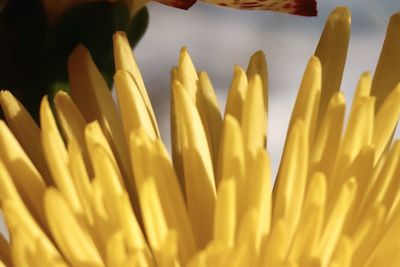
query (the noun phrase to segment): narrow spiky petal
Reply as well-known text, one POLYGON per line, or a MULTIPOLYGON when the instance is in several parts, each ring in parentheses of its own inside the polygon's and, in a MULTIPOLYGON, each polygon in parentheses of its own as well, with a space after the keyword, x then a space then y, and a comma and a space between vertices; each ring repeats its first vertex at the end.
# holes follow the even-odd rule
POLYGON ((199 115, 188 93, 178 81, 173 88, 174 98, 176 102, 179 119, 182 121, 183 128, 181 137, 183 149, 183 158, 185 177, 185 183, 186 195, 189 208, 189 215, 194 226, 195 235, 199 246, 201 247, 205 245, 207 239, 211 237, 212 223, 216 193, 215 181, 210 152, 202 123, 199 115))
MULTIPOLYGON (((0 235, 0 266, 40 267, 45 266, 96 266, 191 267, 220 266, 335 267, 380 266, 397 267, 400 263, 400 242, 396 237, 400 230, 400 140, 391 141, 400 115, 400 86, 392 84, 389 56, 384 53, 377 67, 387 69, 372 80, 369 73, 362 74, 351 104, 349 118, 345 121, 346 102, 343 92, 339 91, 349 19, 346 9, 339 8, 330 16, 318 48, 322 58, 311 57, 304 74, 288 129, 287 139, 276 182, 271 190, 271 166, 266 146, 267 98, 265 93, 267 88, 266 65, 262 51, 253 55, 246 72, 236 66, 225 113, 221 118, 214 90, 207 74, 196 69, 186 48, 182 49, 177 67, 172 70, 171 108, 173 161, 160 138, 139 70, 122 34, 114 35, 117 70, 115 77, 119 109, 114 103, 104 81, 86 49, 79 47, 75 50, 69 63, 73 97, 61 92, 56 95, 54 112, 45 96, 40 110, 41 124, 39 129, 20 103, 9 92, 2 92, 0 98, 8 123, 0 121, 0 205, 12 242, 0 235), (383 76, 392 87, 382 96, 374 86, 383 76), (330 39, 340 36, 338 52, 330 39), (334 90, 327 89, 332 82, 334 90), (41 151, 32 151, 38 145, 41 151), (43 169, 49 169, 47 178, 43 169)), ((389 52, 388 44, 397 40, 390 29, 383 49, 389 52)))
POLYGON ((0 91, 0 103, 8 126, 18 140, 21 146, 31 157, 32 162, 41 174, 46 183, 52 184, 48 168, 46 164, 42 146, 41 147, 40 129, 29 113, 17 99, 8 91, 0 91))
POLYGON ((321 100, 319 122, 321 122, 322 117, 324 114, 329 102, 329 100, 334 93, 340 90, 341 83, 345 65, 350 36, 350 30, 351 16, 349 10, 345 7, 337 7, 329 16, 326 22, 325 27, 315 51, 315 56, 319 58, 322 64, 322 81, 321 100))
POLYGON ((400 71, 400 62, 396 59, 400 58, 400 37, 398 33, 400 30, 400 11, 391 17, 387 30, 384 43, 381 52, 380 56, 373 79, 371 93, 377 97, 376 112, 380 110, 381 106, 386 98, 393 89, 397 86, 400 81, 399 75, 400 71))
POLYGON ((234 73, 234 77, 233 77, 228 96, 225 109, 225 116, 229 114, 235 118, 240 122, 241 120, 241 116, 243 108, 244 98, 245 100, 248 85, 248 81, 247 76, 244 70, 238 66, 235 66, 234 73))
POLYGON ((96 120, 100 123, 102 129, 117 159, 118 163, 122 167, 122 171, 127 177, 131 177, 131 170, 129 162, 129 158, 127 148, 124 141, 124 137, 122 123, 116 108, 110 91, 100 72, 96 67, 92 59, 88 50, 80 44, 72 53, 69 59, 68 66, 69 74, 71 85, 71 96, 74 101, 86 120, 89 122, 96 120))
MULTIPOLYGON (((136 60, 132 52, 132 50, 126 35, 124 32, 118 32, 113 35, 114 51, 114 58, 116 67, 116 71, 123 70, 128 72, 132 75, 132 79, 136 84, 137 88, 138 88, 147 110, 148 116, 150 116, 152 125, 157 136, 160 136, 154 112, 149 98, 138 66, 137 65, 136 60)), ((132 2, 139 2, 141 1, 130 1, 132 2)), ((120 98, 122 102, 123 97, 120 98)))

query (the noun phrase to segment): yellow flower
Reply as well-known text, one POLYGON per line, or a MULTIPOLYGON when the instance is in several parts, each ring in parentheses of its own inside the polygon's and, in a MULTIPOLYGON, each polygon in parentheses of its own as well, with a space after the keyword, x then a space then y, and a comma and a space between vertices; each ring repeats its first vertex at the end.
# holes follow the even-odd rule
POLYGON ((84 46, 76 47, 69 60, 71 95, 61 92, 56 95, 54 115, 46 97, 41 101, 40 129, 21 104, 7 90, 1 93, 0 98, 7 122, 0 122, 0 203, 11 237, 10 243, 0 235, 0 266, 32 267, 39 266, 239 266, 296 266, 347 267, 400 266, 400 180, 400 141, 391 142, 400 112, 400 88, 398 75, 400 68, 400 12, 391 18, 381 55, 373 80, 368 73, 362 75, 356 91, 348 121, 344 127, 345 97, 339 90, 349 40, 350 16, 346 8, 338 8, 330 15, 315 54, 308 63, 293 111, 283 156, 275 185, 271 191, 270 164, 266 149, 267 69, 263 53, 258 51, 251 58, 247 71, 236 66, 223 119, 210 80, 205 72, 197 72, 186 49, 182 49, 177 67, 172 70, 172 161, 161 140, 155 118, 142 78, 124 33, 116 33, 113 40, 116 69, 114 79, 118 97, 118 108, 114 103, 106 84, 84 46))

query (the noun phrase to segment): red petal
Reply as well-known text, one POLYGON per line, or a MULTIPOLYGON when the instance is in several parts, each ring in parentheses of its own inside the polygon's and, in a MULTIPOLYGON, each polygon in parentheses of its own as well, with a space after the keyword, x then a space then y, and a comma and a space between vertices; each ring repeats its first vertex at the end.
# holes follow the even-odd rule
POLYGON ((166 5, 178 8, 187 10, 188 9, 198 0, 156 0, 159 2, 166 5))
POLYGON ((316 0, 204 0, 202 1, 223 6, 241 9, 252 10, 268 10, 287 13, 304 16, 317 16, 317 5, 316 0))

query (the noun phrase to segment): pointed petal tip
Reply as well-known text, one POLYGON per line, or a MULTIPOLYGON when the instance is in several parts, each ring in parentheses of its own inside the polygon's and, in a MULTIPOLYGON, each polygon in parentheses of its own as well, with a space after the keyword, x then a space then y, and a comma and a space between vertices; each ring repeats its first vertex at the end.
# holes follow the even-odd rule
POLYGON ((189 54, 189 52, 187 46, 183 46, 180 50, 180 55, 183 56, 185 54, 189 54))
POLYGON ((394 22, 394 23, 398 23, 400 26, 400 11, 395 13, 391 16, 390 20, 394 22))
POLYGON ((58 92, 56 93, 54 98, 55 100, 60 99, 63 97, 66 97, 64 96, 68 95, 68 93, 62 90, 58 90, 60 91, 56 91, 58 92))
POLYGON ((72 51, 69 56, 68 61, 68 67, 70 67, 81 62, 83 61, 81 60, 91 54, 90 53, 89 50, 82 44, 78 44, 72 51))
POLYGON ((48 102, 48 96, 46 95, 45 94, 42 98, 40 105, 40 109, 42 109, 46 107, 46 109, 49 103, 48 102))
POLYGON ((263 50, 259 50, 257 51, 254 53, 253 53, 252 57, 265 57, 265 52, 264 54, 263 50))
MULTIPOLYGON (((1 108, 5 113, 5 109, 9 108, 11 106, 10 103, 17 101, 10 91, 6 90, 1 90, 0 93, 0 102, 1 108)), ((15 115, 15 111, 17 111, 13 109, 9 109, 7 110, 15 115)))
POLYGON ((362 79, 372 79, 371 72, 370 71, 366 71, 362 73, 361 76, 362 79))
POLYGON ((336 21, 341 20, 350 22, 351 18, 351 13, 348 7, 344 6, 338 6, 330 13, 329 18, 334 20, 336 21))
POLYGON ((233 70, 234 77, 241 75, 244 75, 242 76, 246 77, 246 72, 241 66, 237 65, 234 66, 234 72, 233 70))
POLYGON ((345 101, 345 96, 343 92, 335 92, 337 93, 333 94, 331 101, 336 104, 345 104, 346 100, 345 101))
POLYGON ((129 50, 131 50, 131 46, 127 36, 126 32, 122 31, 116 31, 113 35, 112 37, 113 41, 114 55, 117 54, 116 48, 119 47, 121 47, 118 49, 124 49, 126 45, 126 48, 127 46, 129 50))
POLYGON ((317 68, 321 69, 322 67, 321 62, 318 56, 313 55, 309 60, 308 64, 311 66, 315 67, 313 68, 317 68))
POLYGON ((113 38, 114 40, 118 38, 122 38, 127 39, 127 36, 125 32, 123 31, 117 31, 113 34, 113 38))

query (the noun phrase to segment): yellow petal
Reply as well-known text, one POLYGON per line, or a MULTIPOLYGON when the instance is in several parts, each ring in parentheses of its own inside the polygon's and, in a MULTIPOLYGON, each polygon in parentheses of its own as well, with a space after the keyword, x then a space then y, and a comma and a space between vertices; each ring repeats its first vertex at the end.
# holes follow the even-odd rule
POLYGON ((0 203, 2 203, 7 200, 13 200, 18 202, 23 203, 23 202, 20 196, 8 171, 2 160, 0 158, 0 203))
POLYGON ((347 127, 344 134, 342 141, 341 148, 342 148, 341 152, 349 155, 351 161, 358 154, 362 147, 371 143, 372 139, 374 123, 374 115, 375 97, 366 97, 364 98, 355 99, 352 108, 351 112, 349 116, 347 127))
POLYGON ((180 265, 177 256, 178 252, 178 236, 175 230, 169 230, 166 236, 163 241, 162 245, 159 251, 156 251, 156 259, 159 266, 174 267, 179 267, 180 265))
POLYGON ((354 99, 358 99, 364 97, 370 96, 371 86, 372 81, 371 74, 368 72, 366 72, 362 74, 357 85, 357 88, 355 92, 354 99))
POLYGON ((92 189, 90 181, 90 177, 86 169, 81 150, 81 148, 73 137, 68 144, 69 167, 73 181, 77 191, 77 193, 82 204, 83 211, 89 225, 93 224, 93 216, 91 206, 91 202, 93 195, 92 189))
POLYGON ((231 83, 225 109, 225 116, 230 115, 240 122, 242 118, 243 106, 244 101, 246 97, 248 84, 247 76, 244 70, 238 66, 235 66, 233 79, 231 83))
POLYGON ((82 113, 87 122, 91 122, 97 120, 100 125, 118 163, 124 176, 131 178, 131 170, 128 150, 125 141, 121 119, 118 113, 111 93, 105 81, 93 61, 88 50, 83 45, 78 45, 73 51, 69 57, 68 66, 69 76, 71 87, 71 96, 77 106, 82 113))
POLYGON ((364 147, 370 145, 372 141, 374 122, 374 111, 375 97, 368 97, 355 99, 348 121, 338 152, 332 177, 338 177, 332 181, 332 186, 334 187, 331 191, 330 195, 335 195, 338 189, 341 185, 344 179, 349 178, 345 176, 351 163, 364 147))
POLYGON ((225 118, 222 132, 220 148, 218 164, 218 170, 217 181, 219 182, 224 177, 233 177, 238 180, 238 183, 241 184, 240 181, 244 179, 245 167, 244 149, 242 131, 238 122, 234 117, 228 114, 225 118))
MULTIPOLYGON (((390 203, 382 203, 390 195, 393 197, 394 192, 390 193, 392 186, 397 186, 398 168, 400 161, 399 157, 400 153, 400 141, 396 141, 390 151, 390 153, 381 172, 379 174, 371 190, 364 200, 360 207, 367 208, 373 208, 377 204, 381 203, 389 206, 390 203)), ((360 212, 366 212, 366 210, 360 210, 360 212)))
POLYGON ((397 213, 392 223, 388 225, 382 234, 380 239, 373 250, 368 256, 369 256, 364 266, 368 267, 377 266, 378 263, 383 262, 384 264, 389 266, 392 262, 397 263, 400 261, 396 255, 398 255, 399 246, 398 239, 394 238, 400 230, 400 213, 397 213))
POLYGON ((28 267, 32 266, 32 264, 29 258, 26 254, 33 254, 34 246, 31 241, 29 237, 26 236, 26 232, 24 231, 20 228, 16 228, 11 231, 11 234, 13 239, 13 243, 11 247, 11 251, 12 261, 14 265, 24 267, 28 267))
POLYGON ((55 106, 59 123, 60 123, 63 133, 69 143, 73 138, 78 143, 82 153, 85 161, 85 165, 91 177, 93 174, 92 166, 91 166, 87 149, 85 142, 84 130, 87 123, 80 111, 68 94, 62 91, 58 91, 54 99, 55 106))
POLYGON ((200 72, 199 77, 199 89, 196 98, 196 103, 204 128, 210 149, 210 152, 212 156, 212 160, 214 167, 215 172, 217 168, 217 161, 219 145, 221 128, 222 128, 222 120, 218 103, 214 90, 208 76, 206 72, 200 72))
POLYGON ((332 163, 335 161, 339 145, 341 140, 345 111, 345 98, 342 92, 338 92, 333 95, 331 99, 321 124, 319 128, 310 154, 311 167, 311 173, 322 171, 327 177, 329 185, 331 176, 334 167, 332 163))
POLYGON ((80 112, 78 108, 74 103, 68 94, 62 91, 58 91, 54 99, 56 109, 58 118, 62 128, 64 136, 69 140, 72 138, 76 139, 82 148, 84 147, 84 128, 87 122, 86 121, 80 112))
POLYGON ((258 222, 260 218, 257 209, 251 209, 247 210, 242 219, 238 224, 237 236, 236 238, 235 255, 237 252, 237 255, 233 256, 233 261, 232 265, 239 266, 248 265, 252 266, 252 260, 256 260, 257 255, 260 246, 259 241, 257 237, 258 227, 258 222))
POLYGON ((128 139, 131 132, 138 129, 139 127, 143 127, 149 137, 153 140, 158 136, 157 129, 155 129, 152 120, 147 111, 146 106, 145 100, 141 97, 140 91, 132 77, 130 73, 124 70, 119 70, 114 77, 120 110, 125 132, 125 137, 128 139))
POLYGON ((62 252, 73 265, 79 266, 82 264, 92 264, 92 266, 104 266, 104 265, 96 248, 88 233, 81 226, 73 214, 66 201, 60 192, 55 189, 48 189, 45 194, 44 203, 47 217, 52 234, 62 252))
POLYGON ((160 200, 155 183, 153 177, 150 177, 141 183, 140 189, 138 187, 140 200, 142 208, 143 219, 144 225, 149 242, 153 250, 156 251, 161 247, 163 241, 166 237, 168 230, 167 224, 165 218, 161 205, 160 200))
POLYGON ((18 192, 26 206, 40 225, 45 225, 44 221, 45 221, 42 204, 42 199, 45 189, 45 184, 41 176, 10 131, 3 121, 0 121, 0 148, 1 158, 18 191, 18 192))
MULTIPOLYGON (((373 177, 370 175, 373 174, 373 168, 375 151, 373 146, 365 146, 360 152, 351 164, 347 171, 342 175, 345 177, 350 177, 354 176, 357 182, 358 192, 354 201, 355 203, 359 203, 359 205, 353 205, 349 211, 347 218, 347 221, 342 231, 348 233, 352 227, 359 222, 357 216, 357 212, 361 206, 361 204, 365 202, 368 195, 369 190, 373 187, 373 177)), ((368 203, 368 206, 374 207, 374 203, 368 203)))
POLYGON ((250 81, 245 101, 244 101, 242 117, 241 122, 242 129, 245 149, 253 155, 255 155, 259 148, 265 147, 266 117, 266 113, 262 111, 264 110, 263 91, 262 81, 259 75, 255 75, 253 79, 250 81))
POLYGON ((288 228, 286 221, 283 219, 278 219, 275 224, 270 233, 265 245, 262 247, 261 254, 261 266, 281 266, 278 264, 283 264, 290 244, 290 240, 288 228))
POLYGON ((376 159, 377 161, 387 147, 391 140, 397 125, 400 113, 400 83, 393 89, 382 103, 379 110, 377 112, 375 117, 372 141, 376 148, 376 159))
MULTIPOLYGON (((116 67, 116 71, 123 70, 128 71, 132 76, 137 88, 138 88, 145 105, 149 117, 150 117, 152 124, 157 136, 160 136, 154 112, 149 98, 139 69, 137 65, 136 60, 132 52, 132 49, 126 36, 125 32, 116 32, 113 37, 114 57, 116 67)), ((143 0, 138 1, 136 0, 124 0, 127 2, 131 2, 135 5, 139 5, 143 0)))
POLYGON ((138 222, 132 209, 128 195, 125 192, 120 195, 120 199, 117 203, 118 214, 118 218, 120 222, 122 228, 123 234, 128 251, 132 252, 140 250, 144 250, 148 253, 146 256, 148 262, 149 260, 149 251, 148 246, 138 222))
POLYGON ((198 91, 198 76, 196 70, 194 66, 191 58, 186 47, 183 47, 180 52, 177 71, 177 78, 181 84, 182 84, 191 100, 195 103, 197 102, 196 99, 198 91))
POLYGON ((295 236, 294 237, 286 260, 290 262, 299 262, 303 263, 314 254, 321 234, 323 224, 325 203, 326 203, 326 192, 327 188, 326 181, 326 177, 321 173, 315 173, 311 179, 306 195, 305 194, 304 206, 302 210, 301 218, 297 227, 295 236))
POLYGON ((185 90, 180 83, 176 82, 173 88, 174 100, 176 101, 177 115, 181 122, 183 136, 181 136, 183 143, 183 160, 184 164, 186 196, 188 205, 189 214, 193 227, 197 241, 198 246, 202 247, 211 239, 214 208, 216 194, 215 181, 210 153, 204 129, 199 115, 194 104, 185 90))
MULTIPOLYGON (((85 131, 85 140, 87 145, 90 158, 93 165, 95 164, 95 159, 97 159, 97 147, 99 146, 103 148, 111 158, 113 162, 113 164, 117 165, 117 161, 107 140, 98 122, 97 121, 87 124, 85 131)), ((126 177, 122 181, 122 175, 117 177, 123 186, 126 182, 128 186, 132 185, 133 181, 126 177)), ((133 190, 133 188, 130 189, 133 190)))
POLYGON ((38 170, 47 184, 51 184, 52 182, 46 162, 44 157, 43 150, 41 145, 40 130, 36 123, 28 112, 20 102, 8 91, 0 91, 0 101, 7 124, 10 129, 13 133, 23 149, 29 155, 32 162, 38 170))
POLYGON ((397 85, 400 81, 399 75, 400 69, 400 61, 396 59, 400 58, 400 37, 398 33, 400 30, 400 11, 391 17, 387 30, 384 43, 381 52, 379 60, 375 71, 373 80, 372 85, 371 94, 377 97, 376 112, 380 110, 381 106, 386 98, 390 93, 397 85))
POLYGON ((350 30, 351 16, 349 10, 345 7, 337 7, 329 16, 326 22, 325 27, 321 35, 320 40, 316 49, 315 54, 320 60, 322 65, 322 81, 321 100, 319 117, 319 121, 321 121, 332 95, 340 89, 347 54, 350 35, 350 30))
POLYGON ((220 185, 218 189, 218 194, 215 211, 214 226, 214 232, 213 237, 214 241, 221 242, 224 246, 228 248, 232 248, 234 244, 235 239, 236 225, 236 184, 234 179, 230 178, 225 178, 227 179, 222 180, 220 185))
POLYGON ((261 78, 262 84, 262 89, 263 101, 265 109, 265 113, 269 112, 268 111, 268 80, 267 65, 265 57, 265 55, 262 51, 258 51, 252 55, 249 62, 248 67, 246 72, 248 80, 250 81, 257 75, 261 78))
MULTIPOLYGON (((27 209, 17 201, 12 200, 8 200, 3 203, 2 209, 4 213, 5 220, 9 229, 11 233, 11 238, 13 241, 13 235, 17 232, 22 233, 25 242, 21 245, 24 246, 28 243, 32 246, 32 241, 41 240, 41 244, 45 252, 53 258, 59 258, 61 257, 55 247, 50 240, 45 232, 40 228, 31 215, 27 209)), ((19 251, 19 248, 15 248, 12 242, 12 250, 13 250, 19 251)), ((15 259, 14 254, 13 256, 13 262, 15 259)), ((12 255, 15 253, 12 251, 12 255)))
POLYGON ((126 261, 127 257, 127 253, 125 249, 123 239, 124 239, 123 235, 121 231, 118 231, 111 236, 107 242, 107 266, 122 266, 123 262, 126 261))
POLYGON ((176 233, 178 238, 177 242, 178 252, 177 256, 182 264, 185 264, 192 255, 193 255, 197 248, 193 231, 188 214, 184 199, 179 187, 176 176, 173 169, 169 158, 168 157, 168 153, 160 140, 156 140, 154 146, 155 146, 152 169, 157 170, 154 174, 156 179, 157 187, 159 193, 162 200, 162 204, 169 228, 174 230, 176 233))
POLYGON ((246 206, 245 210, 255 209, 258 213, 257 232, 257 242, 260 242, 262 236, 267 234, 270 232, 271 216, 271 176, 270 178, 271 173, 269 156, 264 149, 259 149, 253 162, 251 162, 247 175, 246 183, 247 185, 247 193, 246 206))
POLYGON ((340 237, 343 226, 348 212, 351 206, 355 197, 357 189, 357 184, 354 178, 351 178, 343 184, 338 196, 334 201, 334 207, 331 213, 327 216, 325 227, 321 235, 318 247, 316 251, 316 255, 320 255, 321 259, 322 266, 326 266, 331 258, 334 252, 337 243, 340 237))
POLYGON ((374 207, 372 211, 363 218, 366 218, 358 221, 360 222, 357 226, 351 236, 354 246, 353 264, 356 266, 361 266, 367 259, 370 253, 375 246, 377 241, 380 237, 385 216, 386 216, 384 207, 381 205, 379 205, 374 207))
POLYGON ((247 193, 247 185, 245 179, 245 155, 243 141, 242 131, 238 121, 234 117, 229 114, 225 116, 221 139, 218 164, 217 185, 219 186, 220 181, 224 178, 231 177, 236 180, 236 211, 237 221, 241 221, 245 208, 245 197, 247 193))
POLYGON ((188 260, 190 256, 194 254, 196 247, 194 235, 181 191, 175 174, 170 161, 164 148, 160 141, 150 142, 143 130, 137 132, 131 137, 132 153, 132 158, 133 162, 140 162, 143 164, 134 164, 134 171, 138 189, 144 181, 149 177, 153 177, 157 188, 158 196, 160 199, 162 208, 168 228, 175 230, 178 237, 178 257, 180 262, 184 263, 188 260))
POLYGON ((274 187, 274 197, 273 220, 275 223, 280 219, 285 219, 289 233, 288 234, 290 239, 299 219, 307 182, 308 160, 308 140, 306 135, 307 131, 303 122, 304 121, 296 121, 289 136, 287 144, 284 151, 276 183, 274 187))
POLYGON ((105 203, 104 191, 100 182, 98 178, 93 179, 91 184, 92 198, 91 205, 93 217, 93 224, 88 227, 88 231, 91 233, 91 237, 103 259, 106 257, 107 250, 106 245, 108 240, 111 235, 115 233, 118 229, 115 224, 115 220, 110 220, 110 214, 105 203))
POLYGON ((108 223, 113 225, 115 228, 119 228, 118 221, 118 216, 116 206, 120 198, 120 196, 123 192, 123 186, 121 183, 122 178, 117 166, 116 167, 115 161, 101 145, 95 145, 90 148, 95 175, 98 180, 104 194, 104 203, 108 212, 110 219, 108 223))
POLYGON ((42 130, 42 142, 45 155, 47 162, 55 184, 66 198, 68 203, 72 209, 74 213, 82 213, 82 206, 79 198, 68 167, 69 161, 67 151, 57 127, 57 125, 52 113, 47 97, 44 97, 41 104, 40 115, 42 130))
POLYGON ((321 68, 321 64, 318 58, 314 56, 309 61, 306 68, 296 100, 296 102, 292 112, 292 115, 288 130, 290 132, 294 122, 298 120, 303 120, 308 130, 308 138, 311 145, 314 140, 315 133, 318 116, 320 96, 321 92, 321 81, 322 77, 321 68))
POLYGON ((331 260, 330 265, 331 267, 333 263, 338 265, 336 266, 345 267, 349 267, 353 266, 352 260, 353 254, 353 244, 350 238, 344 235, 342 235, 339 240, 337 244, 336 248, 331 260))
MULTIPOLYGON (((182 191, 185 193, 185 183, 183 163, 182 150, 182 144, 183 140, 182 136, 183 132, 182 123, 177 116, 177 105, 173 95, 173 90, 171 90, 170 99, 171 104, 170 111, 170 117, 171 139, 171 144, 172 156, 174 168, 177 174, 179 183, 182 191)), ((172 76, 171 83, 171 88, 173 88, 173 84, 178 82, 178 77, 178 72, 177 68, 173 68, 171 75, 172 76)))

